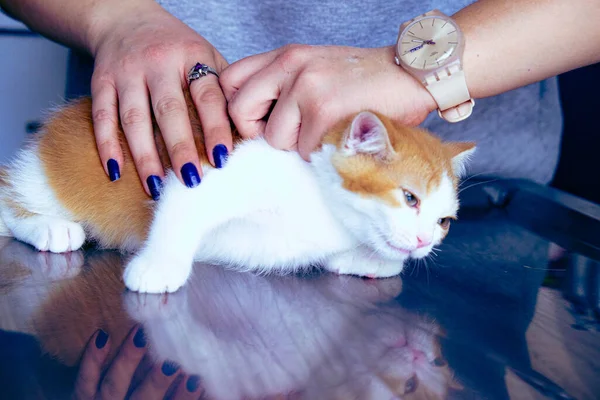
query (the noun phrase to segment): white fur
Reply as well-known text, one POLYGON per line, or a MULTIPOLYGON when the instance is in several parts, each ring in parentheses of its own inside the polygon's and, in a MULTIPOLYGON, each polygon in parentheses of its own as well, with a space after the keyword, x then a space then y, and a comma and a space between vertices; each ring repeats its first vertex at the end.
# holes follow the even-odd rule
POLYGON ((0 234, 4 236, 13 236, 18 239, 33 246, 40 251, 49 251, 57 253, 80 249, 85 240, 85 234, 82 226, 72 221, 73 217, 69 211, 62 207, 48 183, 43 167, 38 155, 37 144, 32 143, 19 151, 13 161, 6 167, 8 187, 0 187, 0 218, 4 222, 6 229, 0 229, 0 234), (9 207, 1 206, 4 200, 9 200, 31 213, 37 215, 27 218, 17 218, 9 207))
POLYGON ((5 224, 2 217, 2 213, 0 211, 0 236, 12 236, 9 229, 8 228, 5 224))
POLYGON ((37 143, 33 143, 20 150, 10 164, 6 166, 6 170, 11 192, 5 194, 11 196, 11 199, 32 213, 51 216, 68 220, 72 220, 73 215, 61 205, 52 189, 50 187, 45 172, 38 154, 37 143))
MULTIPOLYGON (((41 215, 36 215, 24 220, 16 221, 11 229, 14 237, 25 242, 30 244, 40 251, 50 251, 54 253, 61 253, 79 249, 85 241, 85 233, 81 225, 64 219, 41 215)), ((9 218, 8 221, 13 222, 9 218)))

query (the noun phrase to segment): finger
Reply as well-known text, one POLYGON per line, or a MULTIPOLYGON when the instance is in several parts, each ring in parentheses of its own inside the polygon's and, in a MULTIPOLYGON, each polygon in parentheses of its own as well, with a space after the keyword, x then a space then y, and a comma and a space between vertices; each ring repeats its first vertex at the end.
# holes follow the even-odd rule
POLYGON ((280 55, 283 50, 282 48, 275 50, 250 56, 237 61, 231 64, 221 72, 219 82, 227 101, 231 101, 234 95, 248 79, 269 65, 280 55))
POLYGON ((319 115, 309 115, 303 114, 301 124, 297 138, 297 150, 299 154, 303 159, 308 161, 310 158, 310 154, 318 147, 322 140, 323 135, 329 127, 328 122, 319 117, 319 115))
POLYGON ((146 192, 152 197, 152 194, 148 186, 147 179, 150 176, 156 176, 162 179, 164 175, 164 169, 159 158, 156 146, 152 124, 149 101, 146 86, 141 80, 132 81, 130 80, 119 84, 119 99, 121 123, 141 182, 146 192))
POLYGON ((183 378, 179 383, 172 397, 173 399, 180 400, 205 398, 203 395, 205 394, 201 379, 198 375, 191 375, 189 376, 183 376, 184 380, 183 378))
POLYGON ((122 344, 118 352, 106 373, 100 387, 100 397, 103 399, 111 399, 124 398, 128 391, 134 373, 146 351, 146 340, 144 330, 140 327, 135 326, 130 332, 122 344))
POLYGON ((298 135, 301 128, 301 116, 299 107, 296 101, 288 95, 283 99, 278 101, 270 115, 265 128, 265 137, 268 143, 275 148, 283 150, 289 150, 296 151, 298 143, 298 135))
POLYGON ((117 94, 114 85, 105 81, 99 82, 99 79, 93 79, 91 84, 92 104, 92 119, 96 143, 101 161, 106 173, 112 182, 120 178, 120 170, 118 166, 123 165, 123 154, 118 135, 118 125, 119 121, 117 99, 117 94))
POLYGON ((148 84, 151 95, 153 110, 168 152, 173 169, 180 181, 188 187, 195 187, 200 183, 201 169, 197 150, 193 137, 191 125, 179 75, 175 74, 161 77, 150 77, 148 84))
POLYGON ((200 120, 204 137, 206 150, 210 163, 217 168, 223 167, 232 148, 232 137, 231 126, 227 111, 227 103, 224 95, 219 85, 218 78, 211 73, 196 80, 190 82, 189 89, 200 120))
POLYGON ((147 374, 145 378, 133 392, 131 396, 132 400, 138 399, 142 400, 163 399, 168 389, 180 373, 180 367, 178 364, 171 361, 164 361, 161 366, 156 366, 147 374))
POLYGON ((99 329, 90 339, 87 345, 81 361, 74 388, 74 398, 79 400, 95 398, 102 371, 102 368, 108 354, 110 347, 109 335, 104 331, 99 329))
POLYGON ((253 138, 265 133, 266 122, 262 119, 268 114, 274 100, 279 98, 286 76, 283 70, 271 65, 259 72, 245 82, 234 97, 229 101, 228 108, 229 114, 241 136, 245 138, 253 138))

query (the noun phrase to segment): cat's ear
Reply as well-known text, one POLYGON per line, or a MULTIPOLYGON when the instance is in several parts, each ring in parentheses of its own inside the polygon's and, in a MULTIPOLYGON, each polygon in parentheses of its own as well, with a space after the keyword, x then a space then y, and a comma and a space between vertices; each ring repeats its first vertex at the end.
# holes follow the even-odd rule
POLYGON ((365 154, 374 156, 379 159, 384 161, 389 160, 396 154, 390 142, 387 130, 383 123, 378 116, 371 112, 363 111, 356 115, 344 134, 342 146, 342 153, 347 156, 359 154, 365 154))
POLYGON ((459 178, 463 177, 466 173, 466 168, 469 161, 472 156, 476 151, 476 147, 475 143, 471 142, 450 142, 445 144, 445 147, 448 154, 452 161, 452 166, 454 174, 459 178))

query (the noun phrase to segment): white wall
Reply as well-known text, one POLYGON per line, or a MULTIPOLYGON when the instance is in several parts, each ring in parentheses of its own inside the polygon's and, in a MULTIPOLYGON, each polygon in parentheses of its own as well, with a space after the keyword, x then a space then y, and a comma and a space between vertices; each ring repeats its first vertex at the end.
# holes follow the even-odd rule
MULTIPOLYGON (((47 109, 63 103, 65 88, 67 60, 68 52, 66 48, 41 37, 24 36, 5 34, 0 34, 0 164, 6 162, 22 144, 27 134, 26 129, 27 123, 39 120, 47 109)), ((0 28, 27 30, 25 26, 9 18, 0 12, 0 28)))

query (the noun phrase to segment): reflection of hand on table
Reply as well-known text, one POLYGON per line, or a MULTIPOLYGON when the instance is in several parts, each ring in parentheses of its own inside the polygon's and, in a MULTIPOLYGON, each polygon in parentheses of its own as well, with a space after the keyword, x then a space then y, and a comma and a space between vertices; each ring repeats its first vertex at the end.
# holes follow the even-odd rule
POLYGON ((110 348, 116 344, 112 343, 108 334, 101 330, 94 333, 88 343, 82 357, 73 392, 73 399, 122 399, 126 398, 147 400, 154 399, 162 399, 168 394, 171 399, 201 399, 204 392, 200 386, 200 378, 195 375, 188 376, 183 373, 178 365, 169 361, 165 361, 160 365, 151 365, 144 368, 147 345, 143 330, 137 325, 129 333, 122 343, 114 358, 109 364, 105 365, 110 348))

